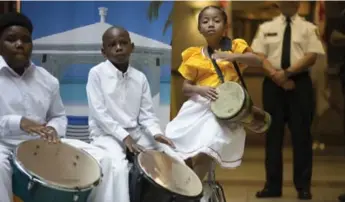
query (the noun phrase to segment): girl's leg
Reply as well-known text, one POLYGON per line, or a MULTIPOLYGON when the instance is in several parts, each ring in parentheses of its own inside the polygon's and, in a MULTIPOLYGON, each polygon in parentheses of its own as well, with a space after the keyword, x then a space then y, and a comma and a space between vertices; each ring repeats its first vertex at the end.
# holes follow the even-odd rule
POLYGON ((202 182, 208 172, 212 163, 213 159, 209 156, 203 153, 199 153, 195 158, 194 161, 193 169, 194 171, 198 176, 202 182))
POLYGON ((191 158, 189 158, 185 160, 186 165, 192 169, 193 169, 193 159, 191 158))

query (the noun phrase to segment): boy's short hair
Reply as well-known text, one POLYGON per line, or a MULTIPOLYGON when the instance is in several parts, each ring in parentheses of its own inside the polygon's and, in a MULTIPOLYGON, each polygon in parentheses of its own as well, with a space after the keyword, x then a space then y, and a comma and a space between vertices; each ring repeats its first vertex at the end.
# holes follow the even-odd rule
POLYGON ((28 17, 23 14, 16 12, 10 12, 8 13, 2 14, 0 17, 0 36, 4 31, 5 29, 11 26, 16 26, 14 25, 25 27, 32 35, 33 30, 33 26, 31 21, 28 17))

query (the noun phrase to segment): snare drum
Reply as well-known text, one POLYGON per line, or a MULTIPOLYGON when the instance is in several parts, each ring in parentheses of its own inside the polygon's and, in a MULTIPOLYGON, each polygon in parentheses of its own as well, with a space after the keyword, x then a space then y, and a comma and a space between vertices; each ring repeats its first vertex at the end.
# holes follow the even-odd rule
POLYGON ((202 197, 202 190, 203 192, 202 184, 197 175, 187 166, 169 156, 162 152, 152 150, 148 150, 142 153, 141 153, 134 157, 133 165, 130 171, 129 179, 130 197, 131 202, 190 202, 198 200, 202 197))
POLYGON ((12 182, 13 192, 15 196, 25 202, 86 202, 89 195, 93 188, 98 185, 101 179, 101 169, 97 161, 90 155, 83 151, 64 143, 54 144, 50 144, 40 139, 29 140, 22 143, 17 147, 11 158, 11 162, 13 170, 12 182))
POLYGON ((211 102, 211 110, 215 115, 218 119, 225 120, 232 122, 240 122, 245 127, 253 132, 258 133, 265 133, 268 129, 271 123, 271 118, 269 114, 261 109, 254 106, 247 91, 239 84, 237 82, 227 81, 217 87, 218 99, 211 102))

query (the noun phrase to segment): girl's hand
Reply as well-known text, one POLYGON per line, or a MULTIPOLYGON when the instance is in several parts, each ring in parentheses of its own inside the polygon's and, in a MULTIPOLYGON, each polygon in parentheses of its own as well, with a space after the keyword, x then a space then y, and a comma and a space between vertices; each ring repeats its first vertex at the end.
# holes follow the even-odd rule
POLYGON ((197 93, 202 96, 213 101, 217 99, 218 97, 218 93, 217 93, 215 88, 206 86, 199 86, 198 89, 197 93))
POLYGON ((231 53, 225 52, 215 52, 211 57, 217 61, 217 60, 222 61, 222 60, 224 61, 233 62, 237 59, 238 55, 238 54, 231 53))

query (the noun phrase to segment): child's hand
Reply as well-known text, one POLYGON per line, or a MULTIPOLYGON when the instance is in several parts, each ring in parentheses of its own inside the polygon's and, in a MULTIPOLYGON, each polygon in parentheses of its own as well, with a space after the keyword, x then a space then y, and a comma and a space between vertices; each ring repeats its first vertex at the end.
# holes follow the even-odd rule
POLYGON ((198 91, 197 93, 202 96, 213 101, 217 99, 218 97, 218 93, 217 93, 215 88, 206 86, 199 86, 198 91))
POLYGON ((237 58, 238 55, 233 53, 225 52, 215 52, 211 57, 217 61, 223 61, 234 62, 237 58))

